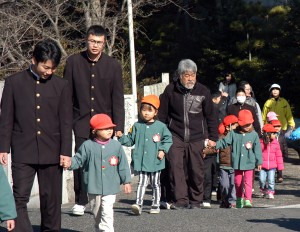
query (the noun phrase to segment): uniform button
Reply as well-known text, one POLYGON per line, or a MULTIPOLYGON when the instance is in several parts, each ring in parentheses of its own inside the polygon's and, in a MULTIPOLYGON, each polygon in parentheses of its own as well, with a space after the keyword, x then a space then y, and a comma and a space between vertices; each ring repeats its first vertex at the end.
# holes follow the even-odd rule
POLYGON ((245 144, 241 145, 244 146, 244 145, 245 144))
POLYGON ((38 105, 35 107, 38 109, 40 109, 40 106, 38 105))
POLYGON ((95 75, 93 74, 90 76, 95 77, 95 75))
POLYGON ((40 122, 40 118, 37 118, 37 122, 40 122))
MULTIPOLYGON (((103 150, 105 147, 106 146, 102 146, 103 150)), ((105 162, 105 161, 106 160, 102 161, 105 162)))
POLYGON ((92 97, 91 100, 94 101, 94 97, 92 97))
POLYGON ((245 134, 242 135, 245 136, 245 134))
POLYGON ((148 139, 145 140, 148 141, 148 139))
POLYGON ((37 92, 36 97, 40 97, 40 94, 38 93, 37 92))
POLYGON ((148 152, 145 151, 144 153, 146 154, 148 152))
POLYGON ((92 66, 96 65, 94 64, 96 63, 92 63, 92 66))
POLYGON ((145 127, 148 128, 149 128, 149 126, 145 127))
POLYGON ((37 131, 37 134, 40 135, 41 133, 41 131, 37 131))
POLYGON ((91 109, 91 112, 94 112, 94 109, 91 109))
POLYGON ((36 81, 36 84, 40 84, 40 81, 36 81))
POLYGON ((91 86, 91 89, 94 89, 94 86, 91 86))

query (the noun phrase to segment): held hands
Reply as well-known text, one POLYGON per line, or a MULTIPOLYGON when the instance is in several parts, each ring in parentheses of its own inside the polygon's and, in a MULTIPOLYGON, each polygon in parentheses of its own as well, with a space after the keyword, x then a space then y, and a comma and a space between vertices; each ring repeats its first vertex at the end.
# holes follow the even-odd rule
POLYGON ((63 170, 67 170, 70 166, 71 168, 71 157, 62 155, 60 155, 60 166, 61 166, 65 169, 63 170))
POLYGON ((215 142, 211 140, 207 139, 206 141, 205 139, 205 146, 202 152, 202 158, 204 158, 208 155, 213 155, 217 153, 219 151, 214 147, 216 146, 216 142, 215 142))
POLYGON ((12 231, 15 227, 15 221, 12 219, 8 220, 7 219, 6 225, 7 223, 7 229, 8 231, 12 231))
POLYGON ((8 153, 0 153, 0 163, 3 165, 7 165, 8 163, 8 153))
POLYGON ((211 140, 208 140, 208 142, 207 146, 211 147, 215 147, 216 146, 216 142, 211 140))
POLYGON ((129 182, 128 184, 124 184, 124 192, 127 194, 131 193, 132 190, 131 185, 129 182))
POLYGON ((159 151, 158 154, 158 159, 161 160, 163 159, 165 155, 164 151, 159 151))
POLYGON ((115 134, 116 137, 118 138, 122 137, 123 134, 122 131, 116 131, 115 134))
POLYGON ((261 171, 262 167, 262 165, 258 165, 257 167, 258 171, 261 171))

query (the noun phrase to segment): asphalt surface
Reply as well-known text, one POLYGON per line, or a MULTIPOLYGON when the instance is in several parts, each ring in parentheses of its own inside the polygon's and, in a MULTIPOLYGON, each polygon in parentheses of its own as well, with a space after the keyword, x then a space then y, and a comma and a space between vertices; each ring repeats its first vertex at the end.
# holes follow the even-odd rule
MULTIPOLYGON (((263 198, 253 198, 253 203, 254 207, 250 209, 220 209, 215 197, 212 198, 212 209, 195 209, 173 210, 162 210, 159 215, 148 214, 151 203, 151 189, 147 189, 143 212, 141 216, 135 216, 130 211, 131 204, 135 203, 135 191, 130 194, 119 194, 115 206, 115 232, 152 232, 163 231, 180 232, 185 231, 189 232, 218 231, 242 232, 244 231, 251 232, 272 231, 270 232, 285 231, 300 231, 300 160, 297 152, 293 149, 289 149, 289 157, 285 162, 284 179, 283 183, 276 184, 276 192, 275 199, 271 200, 263 198)), ((88 211, 82 216, 74 216, 70 215, 69 211, 73 204, 67 204, 62 206, 62 232, 94 231, 94 222, 92 214, 88 211)), ((39 231, 40 216, 38 209, 29 209, 30 219, 32 223, 34 232, 39 231)), ((258 192, 258 182, 256 177, 254 194, 258 192)), ((4 222, 0 226, 0 232, 6 231, 4 222)), ((135 177, 133 183, 133 190, 136 190, 137 177, 135 177)))

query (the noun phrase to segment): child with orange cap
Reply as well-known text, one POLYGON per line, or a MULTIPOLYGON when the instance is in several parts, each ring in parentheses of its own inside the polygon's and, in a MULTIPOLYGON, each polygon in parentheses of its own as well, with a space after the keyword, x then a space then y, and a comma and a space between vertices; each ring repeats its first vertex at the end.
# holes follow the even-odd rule
MULTIPOLYGON (((277 135, 276 133, 276 137, 279 143, 283 158, 288 158, 288 148, 286 140, 284 136, 284 134, 285 132, 281 130, 281 124, 279 120, 278 119, 274 119, 269 123, 276 129, 277 135)), ((283 171, 281 170, 277 170, 277 175, 276 182, 281 183, 283 182, 283 171)))
POLYGON ((160 105, 160 99, 155 95, 147 95, 142 99, 140 109, 140 116, 141 120, 135 123, 126 136, 120 132, 116 135, 123 146, 131 146, 136 145, 132 157, 134 170, 138 172, 139 178, 138 187, 136 197, 136 204, 132 204, 132 212, 137 215, 141 215, 142 211, 144 194, 149 181, 150 181, 153 190, 152 205, 149 213, 154 214, 158 214, 160 211, 160 193, 161 195, 160 178, 161 170, 165 168, 165 155, 169 150, 169 149, 172 144, 172 135, 165 124, 155 119, 160 105))
POLYGON ((259 177, 260 181, 260 188, 261 196, 265 196, 269 199, 274 199, 275 187, 275 175, 276 167, 279 171, 284 169, 282 154, 279 143, 276 138, 277 130, 270 124, 265 124, 263 127, 263 136, 260 140, 260 145, 261 143, 263 161, 262 166, 259 177))
MULTIPOLYGON (((232 167, 232 158, 231 149, 232 151, 231 145, 227 147, 219 150, 218 158, 220 167, 220 179, 221 199, 221 203, 220 208, 236 208, 236 192, 234 182, 234 170, 232 167)), ((229 132, 236 129, 238 125, 238 118, 234 115, 229 115, 224 118, 222 123, 218 126, 219 134, 219 138, 221 139, 225 137, 229 132)))
POLYGON ((82 166, 83 170, 83 184, 88 196, 91 207, 95 220, 95 227, 96 231, 114 231, 113 220, 113 206, 116 199, 116 195, 120 190, 120 184, 124 184, 124 189, 125 193, 131 193, 131 175, 127 159, 124 151, 119 141, 111 139, 113 135, 113 128, 116 126, 108 115, 104 114, 96 114, 91 118, 90 123, 92 130, 93 138, 86 141, 81 145, 76 154, 72 158, 70 163, 66 163, 62 166, 71 170, 77 169, 82 166))
POLYGON ((258 134, 254 131, 253 126, 253 118, 252 113, 248 110, 241 110, 238 114, 238 122, 239 126, 234 130, 230 131, 226 137, 218 140, 216 147, 218 149, 223 149, 231 145, 232 147, 232 166, 235 171, 235 184, 237 200, 236 203, 236 207, 239 208, 245 207, 246 208, 252 208, 252 190, 253 172, 256 166, 260 171, 262 162, 262 153, 258 134), (243 196, 245 197, 243 200, 243 196))

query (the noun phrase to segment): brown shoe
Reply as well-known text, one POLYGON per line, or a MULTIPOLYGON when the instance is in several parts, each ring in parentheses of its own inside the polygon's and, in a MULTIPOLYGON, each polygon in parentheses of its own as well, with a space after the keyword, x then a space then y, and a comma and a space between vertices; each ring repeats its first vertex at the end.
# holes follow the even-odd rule
POLYGON ((283 178, 281 177, 277 179, 277 183, 282 183, 283 182, 283 178))

